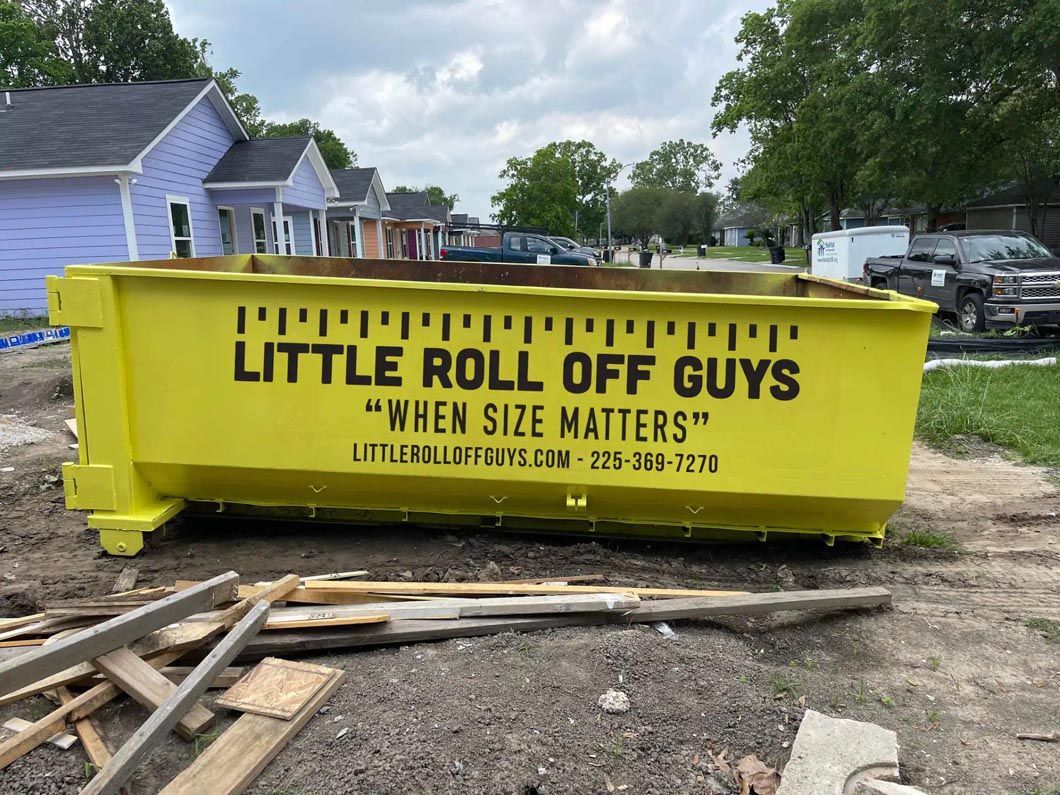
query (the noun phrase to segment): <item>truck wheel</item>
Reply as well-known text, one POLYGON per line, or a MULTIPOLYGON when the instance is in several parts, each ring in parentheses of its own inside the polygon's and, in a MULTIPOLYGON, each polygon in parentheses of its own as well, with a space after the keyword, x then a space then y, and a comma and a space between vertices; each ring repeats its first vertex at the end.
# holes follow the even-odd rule
POLYGON ((985 331, 985 317, 983 296, 976 292, 969 292, 962 297, 958 311, 958 320, 961 330, 968 333, 985 331))

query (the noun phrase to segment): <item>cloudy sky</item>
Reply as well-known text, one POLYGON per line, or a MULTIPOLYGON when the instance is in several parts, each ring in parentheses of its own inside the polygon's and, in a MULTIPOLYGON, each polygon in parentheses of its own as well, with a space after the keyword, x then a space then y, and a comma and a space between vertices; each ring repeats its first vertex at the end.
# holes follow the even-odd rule
POLYGON ((681 137, 711 143, 724 168, 722 183, 736 173, 734 163, 747 149, 744 134, 710 139, 711 96, 718 77, 736 65, 734 39, 742 14, 769 6, 768 0, 463 0, 451 3, 427 0, 281 2, 277 0, 227 0, 223 3, 195 0, 168 0, 177 31, 212 42, 214 68, 237 67, 243 74, 239 88, 257 95, 268 119, 285 121, 307 116, 336 131, 357 154, 359 165, 379 167, 385 186, 438 184, 462 197, 456 210, 485 218, 491 213, 489 198, 501 185, 497 176, 508 156, 524 156, 552 140, 586 139, 625 164, 642 158, 662 141, 681 137))

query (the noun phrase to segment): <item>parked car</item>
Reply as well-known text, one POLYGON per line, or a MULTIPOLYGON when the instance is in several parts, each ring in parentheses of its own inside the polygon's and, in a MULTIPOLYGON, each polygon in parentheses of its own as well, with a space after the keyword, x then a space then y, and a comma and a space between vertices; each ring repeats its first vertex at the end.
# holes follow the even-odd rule
POLYGON ((557 243, 560 247, 569 252, 573 252, 582 253, 599 261, 602 257, 601 252, 595 248, 587 245, 580 245, 570 238, 559 236, 550 236, 549 239, 557 243))
POLYGON ((956 314, 960 328, 968 332, 983 331, 987 326, 1046 325, 1060 323, 1060 260, 1031 235, 1011 230, 976 230, 919 234, 913 238, 905 255, 870 258, 864 264, 864 280, 869 286, 887 289, 936 302, 942 311, 956 314))
POLYGON ((596 258, 582 253, 567 251, 549 238, 541 235, 513 232, 507 232, 502 235, 501 247, 485 247, 445 246, 440 249, 441 260, 480 262, 515 262, 541 264, 588 266, 597 264, 596 258))

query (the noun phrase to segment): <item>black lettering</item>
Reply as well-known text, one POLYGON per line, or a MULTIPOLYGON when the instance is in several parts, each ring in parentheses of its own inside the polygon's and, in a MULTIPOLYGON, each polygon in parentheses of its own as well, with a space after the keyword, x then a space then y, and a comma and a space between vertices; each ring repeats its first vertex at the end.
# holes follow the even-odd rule
POLYGON ((355 345, 347 345, 346 350, 346 385, 370 385, 373 381, 369 375, 358 374, 357 369, 358 347, 355 345))
POLYGON ((483 432, 489 436, 495 435, 497 430, 497 424, 496 415, 497 407, 495 403, 487 403, 484 408, 484 415, 485 423, 483 427, 483 432))
POLYGON ((452 433, 466 434, 467 426, 467 406, 466 402, 455 402, 451 404, 453 410, 452 421, 452 433))
POLYGON ((485 359, 480 351, 473 349, 463 349, 456 356, 456 381, 459 387, 466 390, 474 390, 480 388, 484 381, 485 359))
POLYGON ((792 377, 800 372, 800 367, 791 359, 779 359, 773 363, 771 372, 773 379, 779 383, 769 388, 770 392, 775 399, 784 401, 791 400, 798 396, 800 389, 798 381, 792 377))
POLYGON ((390 427, 391 431, 405 431, 408 411, 408 401, 391 399, 387 401, 390 427))
POLYGON ((544 422, 543 412, 545 406, 538 404, 534 404, 531 409, 531 437, 540 438, 544 436, 543 426, 544 422))
POLYGON ((375 384, 379 386, 402 386, 401 376, 389 375, 397 371, 398 367, 397 359, 403 354, 403 348, 399 346, 381 346, 376 349, 376 371, 375 384))
POLYGON ((694 397, 702 392, 703 384, 703 378, 700 374, 703 368, 701 361, 695 356, 683 356, 676 359, 674 371, 674 390, 679 396, 689 398, 694 397))
POLYGON ((449 372, 452 366, 452 356, 448 350, 440 348, 425 348, 424 353, 424 362, 422 383, 424 388, 429 388, 433 386, 433 382, 436 378, 440 386, 446 389, 452 389, 452 383, 449 372))
POLYGON ((761 385, 769 369, 770 360, 762 359, 758 360, 757 364, 753 364, 751 359, 746 358, 741 358, 739 361, 748 385, 748 399, 760 399, 761 385))
POLYGON ((650 379, 650 372, 647 368, 655 364, 656 358, 652 355, 630 355, 628 359, 627 382, 627 394, 634 395, 638 393, 638 387, 640 382, 650 379))
POLYGON ((517 358, 517 390, 524 392, 539 392, 543 391, 543 382, 539 381, 531 380, 528 373, 529 367, 529 352, 525 351, 519 351, 517 358))
POLYGON ((566 438, 569 433, 573 438, 578 438, 579 414, 579 410, 577 407, 570 409, 564 406, 561 407, 560 428, 561 438, 566 438))
POLYGON ((673 442, 679 444, 684 442, 687 437, 687 428, 685 423, 688 415, 683 411, 677 411, 672 415, 673 427, 672 438, 673 442))
MULTIPOLYGON (((330 344, 319 343, 311 345, 311 352, 320 355, 321 359, 321 384, 328 384, 332 383, 333 358, 337 355, 341 355, 344 350, 344 346, 339 344, 330 344)), ((327 310, 321 310, 322 313, 327 310)))
MULTIPOLYGON (((246 343, 241 340, 235 342, 235 367, 234 380, 245 382, 257 382, 261 380, 261 373, 247 370, 245 361, 246 351, 246 343)), ((242 306, 239 310, 243 310, 242 306)))
POLYGON ((298 378, 298 360, 300 355, 309 352, 311 346, 307 343, 290 343, 285 342, 277 344, 276 348, 278 352, 287 354, 287 383, 296 383, 298 378))
POLYGON ((734 393, 736 384, 735 360, 731 358, 725 359, 725 385, 718 385, 718 359, 713 357, 706 360, 706 377, 705 382, 706 390, 711 397, 718 399, 728 398, 734 393))
POLYGON ((513 391, 515 388, 515 381, 510 379, 503 379, 500 377, 501 363, 501 352, 497 350, 491 350, 489 353, 489 389, 496 391, 513 391))
POLYGON ((654 436, 653 441, 656 443, 666 443, 668 440, 667 428, 668 420, 666 412, 661 410, 655 410, 653 415, 654 423, 654 436))
POLYGON ((581 352, 572 352, 565 357, 563 365, 563 382, 565 390, 573 394, 582 394, 588 391, 592 382, 592 362, 588 354, 581 352), (577 377, 574 375, 577 367, 577 377))
POLYGON ((597 355, 597 373, 596 392, 603 395, 606 391, 608 381, 615 380, 619 377, 619 370, 615 365, 623 363, 625 356, 621 354, 602 353, 597 355))

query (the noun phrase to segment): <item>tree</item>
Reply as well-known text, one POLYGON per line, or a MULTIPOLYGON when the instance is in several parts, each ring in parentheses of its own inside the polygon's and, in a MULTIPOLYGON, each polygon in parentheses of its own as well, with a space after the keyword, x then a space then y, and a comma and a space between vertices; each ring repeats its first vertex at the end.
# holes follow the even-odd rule
POLYGON ((579 188, 572 161, 561 153, 559 143, 550 143, 527 158, 510 157, 498 177, 507 182, 506 186, 491 197, 491 204, 495 208, 493 216, 500 224, 507 226, 529 226, 544 227, 552 234, 568 236, 574 232, 573 211, 577 204, 579 188))
POLYGON ((677 141, 667 141, 651 152, 647 159, 636 164, 631 175, 631 182, 634 187, 659 187, 685 193, 696 194, 702 189, 712 187, 720 171, 720 164, 707 145, 688 141, 682 138, 677 141))
POLYGON ((575 234, 580 230, 597 230, 600 224, 604 221, 606 213, 606 194, 621 168, 621 164, 616 160, 608 157, 590 142, 582 141, 564 141, 557 144, 557 153, 569 160, 573 169, 577 190, 574 212, 576 217, 575 234))
POLYGON ((621 233, 642 242, 645 246, 653 234, 658 233, 658 210, 669 194, 667 189, 659 187, 634 187, 616 196, 612 203, 612 211, 614 226, 621 233))
POLYGON ((265 123, 263 131, 263 137, 281 137, 312 136, 317 143, 328 168, 335 169, 348 168, 356 163, 356 154, 351 150, 340 140, 335 132, 329 129, 322 129, 318 123, 307 118, 303 118, 293 122, 283 123, 265 123))
POLYGON ((456 203, 460 202, 460 198, 458 194, 446 194, 440 186, 427 184, 421 188, 400 185, 393 189, 393 193, 408 193, 425 192, 431 205, 446 205, 450 210, 454 209, 456 203))
POLYGON ((241 72, 233 67, 223 71, 214 71, 204 62, 200 70, 203 76, 211 76, 215 79, 247 131, 251 138, 264 136, 268 123, 261 115, 260 101, 252 94, 238 91, 236 80, 241 76, 241 72))
POLYGON ((72 69, 61 60, 54 42, 55 32, 47 26, 39 24, 21 9, 17 3, 0 0, 0 86, 13 88, 68 83, 72 78, 72 69))
POLYGON ((180 36, 173 29, 169 11, 162 0, 22 0, 23 9, 39 25, 53 32, 58 57, 69 65, 71 73, 68 78, 76 83, 122 82, 186 78, 195 75, 204 59, 207 42, 180 36))

